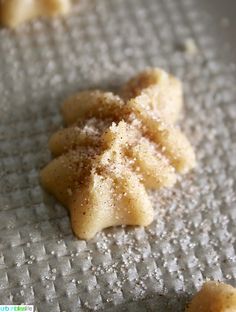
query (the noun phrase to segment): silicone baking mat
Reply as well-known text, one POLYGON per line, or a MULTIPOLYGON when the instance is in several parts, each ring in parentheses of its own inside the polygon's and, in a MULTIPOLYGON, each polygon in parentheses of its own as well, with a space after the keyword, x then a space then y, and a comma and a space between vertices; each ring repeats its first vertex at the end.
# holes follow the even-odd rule
POLYGON ((0 29, 0 255, 0 304, 34 304, 37 311, 143 311, 182 311, 186 300, 207 278, 225 281, 236 286, 235 228, 236 210, 235 204, 236 148, 236 113, 235 66, 221 56, 226 45, 221 41, 214 25, 230 29, 229 19, 215 20, 215 25, 199 1, 188 0, 82 0, 75 3, 72 13, 64 18, 57 18, 51 21, 42 19, 24 25, 15 31, 0 29), (155 221, 148 227, 118 227, 105 230, 89 241, 77 240, 72 234, 67 211, 41 189, 38 178, 39 171, 50 159, 47 144, 49 136, 63 124, 58 108, 65 97, 78 90, 96 87, 115 90, 132 75, 148 66, 158 66, 170 71, 183 80, 185 93, 185 117, 180 123, 197 151, 198 169, 182 178, 174 189, 162 191, 153 195, 156 214, 155 221))

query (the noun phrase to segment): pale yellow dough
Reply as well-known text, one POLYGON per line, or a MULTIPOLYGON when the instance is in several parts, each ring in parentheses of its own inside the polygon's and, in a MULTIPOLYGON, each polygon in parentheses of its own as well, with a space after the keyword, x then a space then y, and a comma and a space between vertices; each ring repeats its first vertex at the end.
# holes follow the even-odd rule
POLYGON ((42 16, 51 17, 60 14, 65 14, 69 12, 71 7, 71 3, 70 0, 0 0, 0 23, 5 26, 11 27, 15 27, 29 20, 42 16))
MULTIPOLYGON (((146 226, 153 221, 153 208, 145 188, 158 189, 162 187, 172 187, 176 181, 177 173, 186 173, 195 166, 195 154, 185 135, 174 125, 173 117, 169 118, 166 113, 175 110, 166 106, 173 106, 175 102, 171 101, 153 103, 152 89, 155 94, 159 81, 155 81, 150 88, 146 87, 132 98, 127 100, 111 93, 97 90, 81 92, 65 101, 62 107, 62 113, 67 127, 54 134, 49 141, 49 147, 55 158, 41 171, 41 180, 44 187, 69 209, 73 231, 79 238, 90 239, 99 231, 107 227, 121 224, 146 226)), ((169 99, 172 91, 171 83, 168 90, 169 99)), ((150 71, 151 76, 159 70, 150 71)), ((179 103, 181 99, 175 99, 179 103)), ((177 120, 177 109, 175 115, 177 120)))
POLYGON ((126 100, 128 100, 138 96, 142 93, 149 97, 149 101, 147 106, 153 110, 168 122, 173 123, 177 121, 180 117, 183 104, 183 94, 182 85, 180 81, 176 78, 163 70, 158 68, 149 68, 132 78, 125 84, 121 90, 121 96, 126 100))
POLYGON ((236 289, 229 285, 223 283, 210 281, 212 282, 206 282, 203 286, 201 290, 195 295, 190 303, 186 309, 186 312, 236 312, 236 289))

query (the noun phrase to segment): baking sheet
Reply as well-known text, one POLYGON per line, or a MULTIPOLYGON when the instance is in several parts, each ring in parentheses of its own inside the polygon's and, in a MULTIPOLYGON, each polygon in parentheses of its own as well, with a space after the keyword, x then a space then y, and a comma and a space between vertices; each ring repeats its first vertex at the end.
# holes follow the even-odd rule
POLYGON ((231 60, 224 58, 226 45, 219 40, 218 29, 230 27, 229 22, 208 15, 203 3, 192 0, 82 0, 76 1, 72 14, 65 18, 57 18, 52 21, 42 19, 24 25, 15 31, 0 29, 0 259, 0 304, 34 304, 37 311, 158 311, 182 311, 186 301, 201 285, 206 278, 226 281, 236 287, 235 237, 236 231, 235 225, 236 127, 235 119, 236 115, 235 67, 231 60), (148 66, 158 66, 170 71, 183 80, 185 92, 185 116, 181 125, 197 151, 198 169, 180 180, 174 189, 161 191, 158 196, 154 196, 156 216, 152 225, 146 228, 119 227, 105 230, 88 243, 73 236, 66 210, 43 191, 39 184, 38 175, 40 168, 50 160, 47 144, 49 136, 63 124, 59 111, 62 100, 75 91, 96 87, 115 90, 132 75, 148 66), (192 39, 197 47, 197 53, 187 53, 185 45, 188 38, 192 39))

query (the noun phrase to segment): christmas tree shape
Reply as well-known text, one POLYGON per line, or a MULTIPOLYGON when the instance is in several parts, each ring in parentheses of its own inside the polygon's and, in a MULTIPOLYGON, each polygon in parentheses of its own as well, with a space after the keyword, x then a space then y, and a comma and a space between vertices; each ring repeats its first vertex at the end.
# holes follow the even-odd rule
POLYGON ((122 98, 109 92, 96 91, 84 91, 68 99, 62 107, 62 113, 67 127, 54 134, 49 141, 50 150, 55 157, 41 172, 41 180, 44 187, 69 209, 74 232, 79 238, 90 239, 99 231, 107 227, 124 224, 129 225, 141 225, 145 226, 152 223, 154 211, 146 190, 148 188, 156 189, 173 186, 176 181, 177 173, 186 173, 195 166, 195 157, 193 149, 185 136, 174 123, 179 117, 182 99, 176 98, 178 108, 171 108, 175 105, 174 96, 169 96, 172 91, 182 97, 181 84, 176 82, 173 88, 173 78, 161 70, 149 70, 149 76, 161 76, 156 81, 144 84, 136 84, 134 97, 127 97, 129 86, 134 90, 132 81, 139 80, 142 75, 148 76, 148 70, 129 81, 121 90, 122 98), (163 89, 167 92, 170 100, 163 103, 163 89), (170 117, 167 112, 172 112, 170 117))

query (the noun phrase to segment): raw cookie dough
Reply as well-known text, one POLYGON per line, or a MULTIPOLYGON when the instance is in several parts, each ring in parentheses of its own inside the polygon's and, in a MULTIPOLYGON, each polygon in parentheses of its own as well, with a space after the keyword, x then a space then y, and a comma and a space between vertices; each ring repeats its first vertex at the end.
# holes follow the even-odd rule
POLYGON ((151 68, 145 70, 139 74, 132 78, 125 84, 121 90, 121 96, 126 100, 133 98, 143 93, 149 94, 150 98, 149 105, 150 103, 150 108, 154 110, 158 113, 170 123, 176 122, 180 117, 183 104, 183 94, 182 85, 180 81, 176 78, 163 70, 158 68, 151 68))
POLYGON ((51 17, 60 14, 65 14, 69 12, 71 5, 70 0, 0 0, 0 24, 10 27, 15 27, 24 22, 35 18, 41 16, 51 17))
MULTIPOLYGON (((106 227, 123 224, 132 225, 149 225, 153 219, 153 209, 145 188, 159 189, 161 187, 170 187, 174 185, 177 173, 186 173, 195 166, 195 154, 189 142, 185 136, 174 124, 173 119, 162 116, 162 111, 171 111, 160 103, 160 109, 153 107, 152 87, 143 89, 137 96, 126 101, 118 96, 111 93, 96 90, 92 91, 83 91, 65 101, 62 108, 62 112, 67 128, 60 130, 52 136, 49 142, 49 147, 55 158, 41 171, 41 180, 44 187, 69 209, 73 231, 79 238, 90 239, 99 231, 106 227)), ((166 101, 165 105, 174 105, 174 101, 166 101)), ((155 89, 159 85, 156 81, 155 89)), ((171 87, 168 92, 172 91, 171 87)))
POLYGON ((223 283, 211 281, 212 282, 206 282, 203 286, 201 290, 195 295, 190 303, 186 309, 186 312, 236 312, 236 289, 229 285, 223 283))

